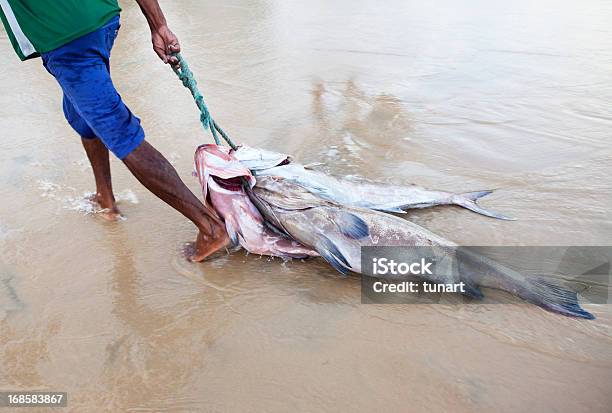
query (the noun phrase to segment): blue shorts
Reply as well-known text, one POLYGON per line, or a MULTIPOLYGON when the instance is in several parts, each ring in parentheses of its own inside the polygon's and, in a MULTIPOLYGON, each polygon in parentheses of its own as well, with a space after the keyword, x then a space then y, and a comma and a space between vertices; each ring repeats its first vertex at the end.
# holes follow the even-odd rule
POLYGON ((124 103, 114 87, 110 75, 110 53, 120 26, 119 16, 117 15, 101 28, 72 41, 54 50, 42 54, 43 65, 57 80, 63 91, 63 111, 68 122, 82 138, 99 138, 109 150, 120 159, 124 158, 141 144, 144 139, 144 132, 137 117, 133 115, 124 103))

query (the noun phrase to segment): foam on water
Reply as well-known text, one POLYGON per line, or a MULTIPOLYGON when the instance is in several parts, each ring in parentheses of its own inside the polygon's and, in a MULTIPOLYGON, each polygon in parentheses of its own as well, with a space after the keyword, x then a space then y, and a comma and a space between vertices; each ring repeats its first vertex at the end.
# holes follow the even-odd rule
MULTIPOLYGON (((63 209, 74 211, 87 215, 103 212, 105 211, 93 200, 95 192, 86 192, 79 194, 75 188, 71 187, 64 187, 46 179, 38 180, 38 186, 41 192, 41 197, 56 200, 60 203, 63 209)), ((135 193, 130 189, 125 189, 115 194, 117 203, 139 204, 139 200, 135 193)), ((0 240, 3 233, 0 227, 0 240)))
POLYGON ((59 189, 60 191, 61 187, 60 186, 50 181, 43 179, 39 180, 38 181, 38 185, 40 190, 42 191, 41 194, 42 197, 52 198, 56 198, 57 196, 56 194, 59 189))

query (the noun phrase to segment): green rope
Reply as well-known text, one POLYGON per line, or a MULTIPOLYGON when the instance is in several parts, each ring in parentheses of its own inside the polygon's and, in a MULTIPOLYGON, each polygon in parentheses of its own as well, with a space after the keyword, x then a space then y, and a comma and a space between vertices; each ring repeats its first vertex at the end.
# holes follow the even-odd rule
POLYGON ((210 130, 217 145, 221 145, 221 143, 217 133, 219 133, 232 149, 236 150, 237 146, 233 143, 229 137, 212 118, 208 109, 204 101, 204 99, 197 86, 197 83, 187 63, 179 52, 173 55, 177 58, 180 65, 180 68, 173 67, 173 69, 185 87, 189 89, 195 101, 196 105, 200 111, 200 120, 205 130, 210 130))

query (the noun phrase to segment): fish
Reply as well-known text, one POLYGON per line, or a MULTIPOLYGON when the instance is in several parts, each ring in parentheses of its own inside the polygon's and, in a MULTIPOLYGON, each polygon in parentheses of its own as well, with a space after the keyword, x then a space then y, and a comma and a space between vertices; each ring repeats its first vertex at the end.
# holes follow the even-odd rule
POLYGON ((459 272, 452 275, 426 274, 421 276, 424 280, 435 283, 464 282, 466 295, 476 299, 484 298, 480 286, 503 290, 548 310, 568 316, 590 319, 595 317, 578 304, 577 294, 560 283, 538 277, 528 277, 499 263, 469 251, 459 251, 458 245, 418 225, 400 217, 365 208, 349 207, 321 198, 291 180, 276 176, 257 176, 256 185, 247 189, 248 196, 267 221, 281 231, 305 246, 316 250, 331 266, 344 275, 352 273, 361 274, 361 248, 368 246, 396 246, 403 247, 420 246, 429 247, 450 255, 455 254, 459 267, 459 272))
POLYGON ((248 168, 229 154, 229 148, 210 144, 198 146, 194 158, 194 173, 198 178, 202 189, 205 206, 214 209, 224 222, 227 232, 234 245, 239 245, 251 253, 279 257, 285 259, 318 256, 317 252, 310 248, 304 246, 284 234, 276 233, 271 228, 266 226, 262 216, 249 199, 244 188, 255 185, 255 179, 248 168))
POLYGON ((256 176, 276 176, 284 178, 300 185, 319 197, 346 206, 365 208, 391 213, 404 214, 407 209, 425 208, 442 205, 456 205, 485 216, 502 220, 516 220, 513 218, 481 207, 477 202, 480 198, 491 194, 494 190, 483 190, 458 193, 427 189, 414 184, 398 185, 374 181, 358 177, 335 177, 293 162, 291 156, 284 154, 245 146, 241 146, 233 153, 236 158, 252 170, 256 176))

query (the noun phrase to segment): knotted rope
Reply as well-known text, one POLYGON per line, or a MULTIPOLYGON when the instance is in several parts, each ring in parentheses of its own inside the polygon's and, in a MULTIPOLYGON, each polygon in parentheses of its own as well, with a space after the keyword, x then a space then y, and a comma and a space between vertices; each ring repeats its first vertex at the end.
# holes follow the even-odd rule
POLYGON ((222 145, 217 134, 217 131, 232 149, 236 150, 237 146, 233 143, 229 137, 212 118, 203 97, 198 88, 196 80, 187 63, 181 55, 180 53, 173 54, 178 60, 180 67, 173 67, 174 71, 185 87, 189 89, 195 101, 196 105, 200 111, 200 120, 205 130, 210 130, 217 145, 222 145))

